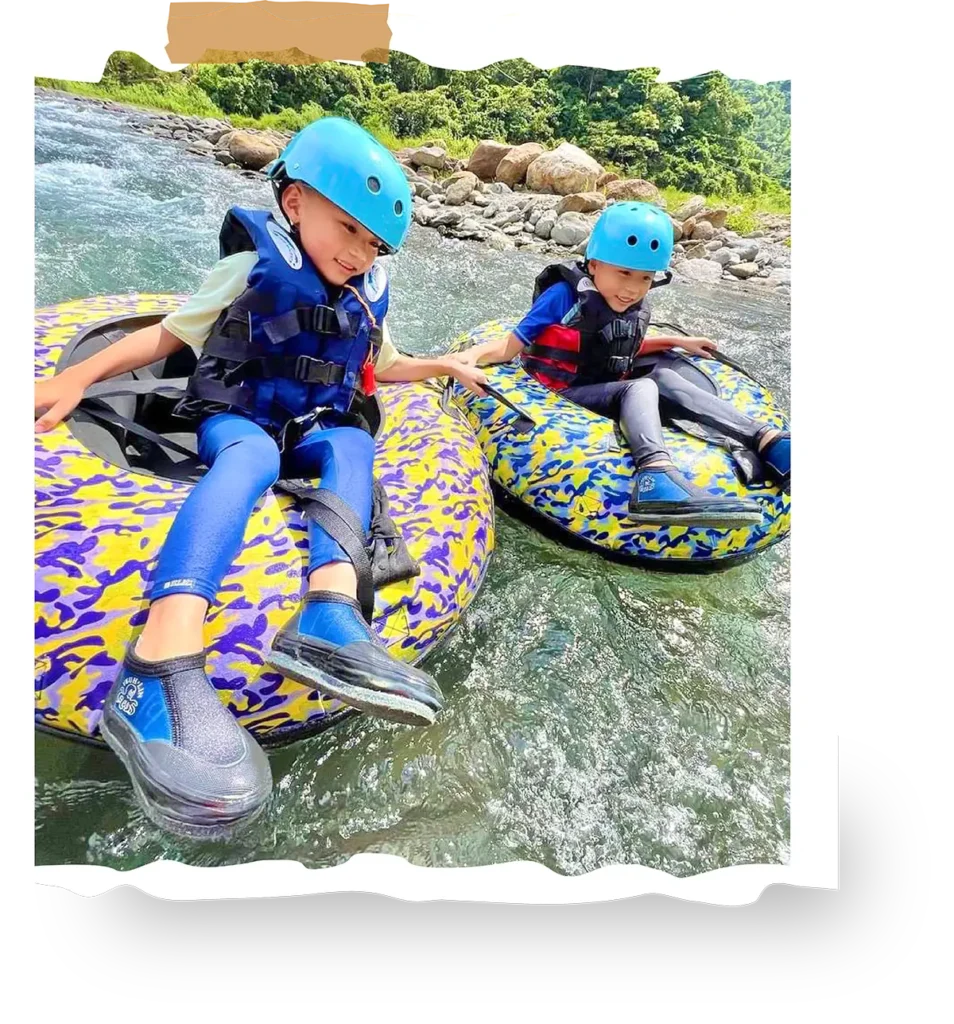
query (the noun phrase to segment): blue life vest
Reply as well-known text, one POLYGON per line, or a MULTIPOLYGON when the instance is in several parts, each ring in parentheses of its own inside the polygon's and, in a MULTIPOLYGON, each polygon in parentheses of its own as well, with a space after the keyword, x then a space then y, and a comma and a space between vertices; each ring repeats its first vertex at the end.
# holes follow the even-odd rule
POLYGON ((339 422, 357 422, 368 429, 363 413, 373 390, 373 366, 382 338, 382 325, 388 306, 388 281, 384 266, 377 261, 365 275, 353 277, 332 300, 327 284, 292 235, 285 231, 268 211, 233 207, 226 215, 220 234, 220 258, 244 251, 255 251, 258 258, 248 277, 246 290, 218 317, 175 414, 195 420, 224 410, 245 414, 275 435, 292 421, 322 411, 339 422))

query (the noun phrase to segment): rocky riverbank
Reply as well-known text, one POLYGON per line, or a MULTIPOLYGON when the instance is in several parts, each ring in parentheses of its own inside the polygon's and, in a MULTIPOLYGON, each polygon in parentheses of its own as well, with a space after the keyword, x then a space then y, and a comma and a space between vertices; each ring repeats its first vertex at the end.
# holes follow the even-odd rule
MULTIPOLYGON (((515 147, 491 141, 481 142, 466 162, 450 158, 441 139, 426 145, 395 152, 413 190, 413 222, 448 237, 487 244, 497 250, 520 249, 570 260, 583 253, 592 227, 601 210, 615 201, 638 199, 665 207, 665 200, 651 182, 609 174, 588 154, 567 142, 549 152, 534 142, 515 147)), ((732 209, 708 207, 703 196, 693 196, 677 210, 668 211, 677 238, 672 267, 674 279, 789 294, 790 282, 789 217, 763 215, 760 229, 744 237, 725 227, 732 209)), ((54 96, 112 111, 137 132, 181 144, 184 151, 196 157, 213 160, 246 177, 264 177, 262 169, 277 157, 292 133, 269 130, 238 129, 225 120, 142 110, 117 103, 36 87, 37 96, 54 96)))

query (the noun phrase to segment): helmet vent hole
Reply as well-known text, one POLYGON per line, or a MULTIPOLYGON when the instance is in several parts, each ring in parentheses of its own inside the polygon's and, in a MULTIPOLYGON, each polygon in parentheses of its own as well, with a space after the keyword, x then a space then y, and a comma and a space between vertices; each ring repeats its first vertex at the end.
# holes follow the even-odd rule
POLYGON ((659 243, 658 239, 653 239, 650 243, 650 249, 654 251, 659 248, 659 243))
POLYGON ((367 179, 367 184, 370 191, 375 194, 381 191, 381 183, 377 177, 372 176, 367 179))
POLYGON ((400 216, 402 213, 404 208, 401 200, 396 200, 394 204, 394 211, 397 216, 400 216))
POLYGON ((631 246, 636 246, 638 243, 638 238, 634 235, 630 235, 627 239, 627 243, 631 246))

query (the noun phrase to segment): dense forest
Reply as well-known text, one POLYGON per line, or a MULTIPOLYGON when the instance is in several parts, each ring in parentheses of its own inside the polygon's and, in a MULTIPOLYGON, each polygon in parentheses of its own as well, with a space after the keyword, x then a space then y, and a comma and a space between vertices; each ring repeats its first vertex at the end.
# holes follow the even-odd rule
POLYGON ((113 53, 104 72, 103 85, 129 86, 147 82, 153 90, 178 91, 192 97, 192 104, 294 130, 325 112, 350 117, 393 145, 407 139, 438 138, 468 143, 487 137, 514 144, 535 141, 550 146, 566 140, 580 146, 609 168, 665 186, 710 194, 760 193, 790 188, 790 82, 733 81, 717 71, 675 83, 659 83, 656 68, 617 71, 571 66, 544 71, 521 59, 505 60, 472 72, 434 68, 398 51, 391 51, 388 63, 278 65, 252 59, 241 64, 196 64, 176 73, 163 73, 132 53, 113 53))

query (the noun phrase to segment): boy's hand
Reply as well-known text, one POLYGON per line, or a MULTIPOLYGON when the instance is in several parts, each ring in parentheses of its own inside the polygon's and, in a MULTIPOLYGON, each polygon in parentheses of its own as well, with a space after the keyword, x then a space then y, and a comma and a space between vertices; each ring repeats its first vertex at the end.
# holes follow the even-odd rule
POLYGON ((679 339, 677 346, 693 354, 704 357, 716 350, 717 346, 715 342, 705 337, 684 337, 679 339))
POLYGON ((35 432, 48 432, 64 420, 82 400, 84 391, 82 385, 73 381, 68 374, 59 374, 53 377, 35 381, 35 415, 42 410, 47 410, 35 420, 35 432))
POLYGON ((464 365, 476 367, 478 360, 478 356, 475 345, 470 348, 453 354, 451 358, 464 365))
POLYGON ((484 371, 461 361, 455 356, 451 361, 450 371, 459 382, 479 397, 483 397, 487 394, 480 385, 485 384, 487 379, 484 371))

